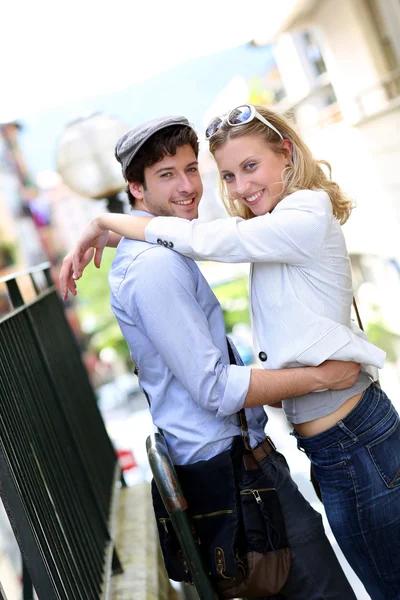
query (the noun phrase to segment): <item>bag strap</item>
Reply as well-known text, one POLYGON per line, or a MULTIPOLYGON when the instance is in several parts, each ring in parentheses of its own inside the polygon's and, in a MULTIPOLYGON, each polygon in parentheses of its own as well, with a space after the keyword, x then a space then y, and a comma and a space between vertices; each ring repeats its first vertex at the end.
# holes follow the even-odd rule
MULTIPOLYGON (((244 408, 242 408, 238 413, 239 423, 243 440, 244 446, 246 450, 252 450, 249 439, 249 433, 247 420, 244 408)), ((230 362, 233 366, 238 364, 229 337, 226 338, 227 343, 230 362)))
POLYGON ((353 297, 353 306, 356 316, 358 325, 361 330, 364 331, 364 328, 361 319, 357 304, 354 295, 353 297))

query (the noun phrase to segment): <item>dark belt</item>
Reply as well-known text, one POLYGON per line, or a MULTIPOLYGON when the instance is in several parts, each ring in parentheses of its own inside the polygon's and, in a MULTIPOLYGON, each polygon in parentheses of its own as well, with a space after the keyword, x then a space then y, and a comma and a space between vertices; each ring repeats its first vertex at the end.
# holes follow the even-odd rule
POLYGON ((276 450, 276 448, 271 439, 267 436, 264 441, 255 447, 252 451, 254 458, 259 462, 264 458, 276 450))
POLYGON ((243 459, 246 470, 255 470, 259 469, 258 463, 271 453, 276 450, 276 448, 271 439, 267 436, 264 441, 259 444, 251 450, 251 454, 247 452, 243 457, 243 459))

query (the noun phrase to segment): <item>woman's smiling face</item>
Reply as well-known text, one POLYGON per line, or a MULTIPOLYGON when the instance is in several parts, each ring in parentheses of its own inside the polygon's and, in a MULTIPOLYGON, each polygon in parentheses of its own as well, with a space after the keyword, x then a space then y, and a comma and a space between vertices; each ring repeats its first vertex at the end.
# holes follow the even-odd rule
POLYGON ((226 184, 230 196, 236 199, 249 208, 254 215, 259 216, 272 211, 280 200, 283 187, 282 178, 282 172, 288 164, 290 155, 290 142, 282 140, 281 145, 285 152, 281 153, 276 153, 266 141, 258 134, 250 134, 228 140, 224 145, 215 151, 215 157, 221 177, 226 184))

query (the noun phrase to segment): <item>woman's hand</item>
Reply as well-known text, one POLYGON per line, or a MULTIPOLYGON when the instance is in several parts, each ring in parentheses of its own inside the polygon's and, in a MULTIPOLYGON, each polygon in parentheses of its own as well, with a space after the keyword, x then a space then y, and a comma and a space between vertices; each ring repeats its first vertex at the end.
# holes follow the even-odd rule
POLYGON ((87 225, 80 236, 76 245, 72 253, 72 276, 74 280, 79 279, 82 275, 84 269, 88 263, 84 260, 89 249, 95 249, 94 260, 94 264, 99 269, 104 249, 106 247, 109 235, 109 231, 104 229, 100 226, 98 218, 96 217, 87 225))
POLYGON ((66 299, 69 291, 74 295, 77 293, 76 282, 82 275, 83 271, 90 262, 94 255, 94 264, 98 269, 100 266, 105 246, 116 247, 123 235, 132 239, 145 240, 145 227, 153 217, 134 217, 127 215, 104 213, 93 219, 85 228, 80 236, 74 249, 68 253, 64 259, 59 278, 61 293, 64 300, 66 299))
MULTIPOLYGON (((77 293, 77 288, 75 280, 73 277, 73 264, 72 260, 73 254, 73 249, 65 257, 63 261, 59 276, 59 282, 62 299, 66 300, 69 290, 75 297, 77 293)), ((93 257, 94 253, 94 248, 89 248, 84 255, 81 263, 82 267, 82 271, 91 261, 93 257)))
POLYGON ((80 278, 84 270, 94 257, 94 263, 97 268, 100 268, 104 247, 107 245, 116 246, 121 237, 113 234, 112 240, 109 240, 109 232, 99 227, 95 219, 86 226, 79 239, 74 249, 69 252, 63 260, 62 266, 59 277, 60 290, 63 299, 66 300, 69 291, 76 297, 77 291, 76 280, 80 278))

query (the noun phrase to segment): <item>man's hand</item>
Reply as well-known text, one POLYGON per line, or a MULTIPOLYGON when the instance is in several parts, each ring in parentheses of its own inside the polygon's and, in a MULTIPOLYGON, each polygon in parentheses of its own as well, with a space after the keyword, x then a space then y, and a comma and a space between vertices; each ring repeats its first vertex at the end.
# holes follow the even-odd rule
MULTIPOLYGON (((73 255, 73 251, 71 251, 64 257, 63 261, 59 276, 59 282, 61 294, 63 299, 66 300, 69 290, 75 297, 77 293, 76 283, 73 275, 73 263, 72 259, 73 255)), ((94 248, 89 248, 84 255, 81 262, 82 270, 90 263, 93 257, 94 253, 94 248)))
POLYGON ((81 277, 84 269, 88 263, 85 264, 85 256, 89 249, 95 249, 94 262, 95 266, 99 269, 104 249, 106 247, 109 235, 109 231, 100 228, 95 217, 85 228, 81 234, 75 247, 72 253, 72 263, 73 279, 77 280, 81 277))
POLYGON ((357 381, 360 369, 360 363, 337 361, 329 360, 322 363, 319 367, 315 367, 319 379, 321 383, 321 389, 345 389, 353 386, 357 381))
POLYGON ((343 389, 351 387, 357 380, 361 364, 355 363, 329 360, 316 367, 305 367, 274 370, 252 369, 249 388, 243 407, 250 408, 263 405, 273 405, 285 399, 304 395, 313 392, 329 389, 343 389))

